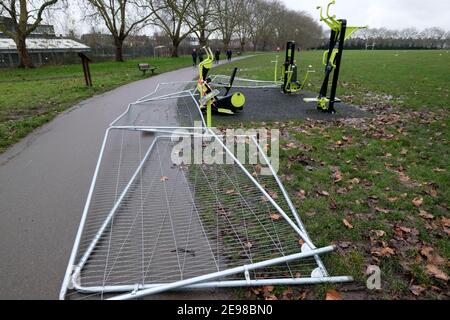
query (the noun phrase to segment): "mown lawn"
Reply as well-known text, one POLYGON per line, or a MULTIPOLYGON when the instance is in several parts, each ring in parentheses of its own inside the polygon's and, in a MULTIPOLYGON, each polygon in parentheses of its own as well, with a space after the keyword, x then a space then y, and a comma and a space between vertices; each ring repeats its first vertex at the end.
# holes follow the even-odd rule
MULTIPOLYGON (((359 105, 374 114, 374 118, 327 121, 296 120, 270 123, 235 124, 239 126, 279 128, 282 134, 281 153, 281 175, 313 238, 318 245, 337 244, 338 252, 323 258, 332 275, 350 274, 356 278, 355 283, 335 286, 329 285, 310 288, 272 288, 245 292, 246 296, 264 297, 277 292, 279 297, 324 299, 330 289, 337 289, 339 295, 346 298, 387 299, 449 299, 448 275, 450 270, 450 226, 449 203, 450 168, 449 127, 450 53, 446 51, 346 51, 344 59, 340 87, 338 94, 345 102, 359 105), (366 270, 369 265, 380 266, 382 273, 382 289, 377 291, 366 290, 366 270)), ((272 81, 274 54, 266 54, 218 68, 215 72, 228 74, 233 66, 241 67, 240 77, 272 81)), ((317 71, 311 78, 310 91, 317 92, 323 76, 321 62, 322 52, 305 52, 298 61, 302 72, 310 65, 317 71)))
MULTIPOLYGON (((21 139, 33 130, 52 119, 58 114, 82 100, 107 91, 130 82, 145 78, 138 69, 137 64, 143 62, 147 62, 158 68, 154 74, 158 74, 192 65, 191 58, 186 56, 178 58, 142 58, 121 63, 111 62, 91 63, 91 70, 93 82, 93 88, 86 88, 81 64, 42 67, 31 70, 9 69, 0 69, 0 152, 21 139)), ((153 75, 149 73, 145 77, 149 77, 153 75)))

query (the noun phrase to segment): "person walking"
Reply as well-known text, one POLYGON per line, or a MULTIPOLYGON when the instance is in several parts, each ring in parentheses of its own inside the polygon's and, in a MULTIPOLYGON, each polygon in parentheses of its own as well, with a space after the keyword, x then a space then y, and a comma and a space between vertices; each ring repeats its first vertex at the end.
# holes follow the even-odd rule
POLYGON ((229 62, 233 59, 232 58, 233 53, 231 49, 228 49, 226 53, 228 62, 229 62))
POLYGON ((220 53, 221 55, 220 49, 217 48, 215 51, 215 60, 216 64, 219 64, 220 62, 220 53))
POLYGON ((192 52, 193 66, 194 67, 198 66, 197 65, 197 62, 198 54, 196 49, 194 48, 192 52))

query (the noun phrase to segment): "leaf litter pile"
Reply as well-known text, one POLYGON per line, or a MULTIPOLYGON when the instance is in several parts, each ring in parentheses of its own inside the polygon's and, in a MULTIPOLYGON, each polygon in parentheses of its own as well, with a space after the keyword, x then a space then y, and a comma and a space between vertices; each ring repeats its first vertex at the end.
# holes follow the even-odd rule
MULTIPOLYGON (((374 114, 373 118, 361 119, 343 119, 331 121, 299 121, 263 123, 268 129, 278 128, 281 132, 281 157, 280 174, 304 220, 313 238, 325 243, 332 242, 338 246, 338 252, 324 259, 331 272, 350 274, 355 277, 355 283, 336 286, 325 285, 313 287, 252 288, 245 293, 245 298, 270 299, 325 299, 329 300, 356 299, 448 299, 450 295, 448 285, 450 266, 449 259, 450 255, 449 176, 449 118, 445 112, 423 111, 408 111, 384 104, 381 97, 363 107, 374 114), (381 270, 381 289, 371 291, 366 286, 368 266, 378 266, 381 270)), ((249 127, 261 126, 261 123, 251 123, 249 127)), ((272 220, 277 221, 278 215, 273 215, 272 220)))

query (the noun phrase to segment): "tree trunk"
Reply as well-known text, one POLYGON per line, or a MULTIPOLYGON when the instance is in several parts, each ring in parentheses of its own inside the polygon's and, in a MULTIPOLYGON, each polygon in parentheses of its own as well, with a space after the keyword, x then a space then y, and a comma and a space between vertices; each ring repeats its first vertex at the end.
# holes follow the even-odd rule
POLYGON ((117 62, 124 62, 123 49, 123 40, 121 39, 115 39, 115 45, 116 49, 115 60, 117 62))
POLYGON ((246 40, 242 39, 240 42, 240 51, 242 54, 245 50, 246 40))
POLYGON ((229 45, 231 40, 231 36, 230 38, 224 38, 223 41, 224 47, 224 51, 227 51, 229 49, 229 45))
POLYGON ((173 40, 172 49, 172 51, 171 56, 175 58, 178 57, 178 50, 180 43, 181 42, 177 40, 173 40))
POLYGON ((17 37, 17 43, 16 41, 18 55, 19 57, 19 68, 23 68, 28 69, 35 67, 34 66, 28 52, 28 50, 26 46, 26 38, 24 35, 18 34, 17 37))
POLYGON ((204 29, 202 29, 201 31, 200 29, 199 42, 200 46, 203 47, 207 46, 207 42, 206 33, 204 29))

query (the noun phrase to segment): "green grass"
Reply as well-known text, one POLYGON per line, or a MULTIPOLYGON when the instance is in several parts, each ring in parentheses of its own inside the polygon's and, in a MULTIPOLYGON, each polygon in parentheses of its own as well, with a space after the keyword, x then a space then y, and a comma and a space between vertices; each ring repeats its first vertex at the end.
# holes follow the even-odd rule
MULTIPOLYGON (((190 66, 192 59, 188 56, 177 58, 142 58, 121 63, 111 62, 91 63, 91 71, 93 83, 93 88, 85 87, 82 68, 80 64, 42 67, 31 70, 7 69, 0 69, 0 153, 8 147, 18 141, 36 128, 51 120, 58 114, 82 100, 131 82, 143 79, 143 74, 137 69, 137 64, 141 62, 147 62, 159 68, 154 74, 158 74, 177 69, 190 66)), ((150 77, 151 73, 145 76, 150 77)))
MULTIPOLYGON (((448 266, 450 242, 441 219, 449 218, 450 156, 450 119, 448 115, 450 82, 450 53, 442 51, 346 51, 344 59, 338 96, 348 103, 358 104, 375 114, 371 119, 327 121, 288 121, 264 124, 268 127, 280 129, 286 138, 281 143, 281 175, 290 176, 285 182, 292 196, 302 190, 306 190, 306 199, 292 197, 317 245, 337 244, 340 249, 335 253, 323 258, 332 275, 352 274, 364 297, 380 299, 415 298, 410 289, 410 285, 424 286, 425 290, 418 298, 444 298, 448 288, 446 281, 440 280, 427 271, 427 265, 434 265, 448 276, 450 270, 448 266), (367 265, 379 265, 382 271, 382 290, 378 292, 365 290, 367 265), (441 260, 429 260, 419 252, 425 247, 433 247, 433 255, 441 260), (392 248, 395 253, 378 256, 372 252, 385 247, 392 248), (306 157, 314 163, 309 168, 295 159, 306 157), (342 180, 336 183, 332 175, 337 167, 342 174, 342 180), (423 198, 423 203, 418 207, 412 203, 415 198, 423 198), (342 222, 346 218, 354 228, 349 230, 342 222), (385 235, 377 238, 374 230, 383 230, 385 235), (330 196, 319 195, 324 189, 330 196), (432 215, 426 219, 424 212, 432 215), (403 233, 400 228, 409 228, 403 233)), ((240 77, 272 81, 274 54, 266 54, 219 68, 215 73, 229 73, 234 65, 241 68, 240 77)), ((321 52, 306 52, 301 54, 300 63, 301 75, 310 64, 317 71, 311 78, 309 91, 318 92, 322 79, 321 52)), ((322 299, 328 286, 320 286, 312 290, 317 298, 322 299)), ((236 126, 261 127, 260 123, 235 124, 236 126)))

